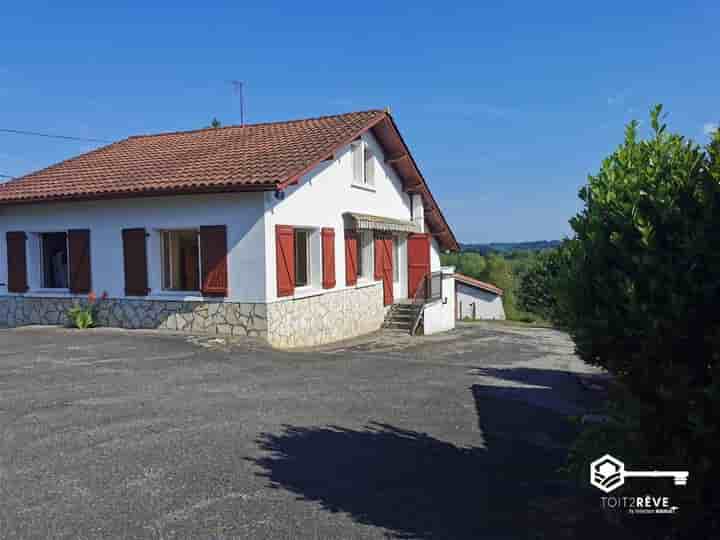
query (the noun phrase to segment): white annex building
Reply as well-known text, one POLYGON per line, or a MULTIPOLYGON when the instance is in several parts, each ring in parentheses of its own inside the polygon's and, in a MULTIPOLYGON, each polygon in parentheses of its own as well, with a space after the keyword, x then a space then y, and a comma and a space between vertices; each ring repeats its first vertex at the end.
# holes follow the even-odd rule
POLYGON ((66 310, 92 293, 99 298, 97 308, 100 325, 259 336, 280 347, 322 344, 375 330, 409 305, 408 330, 430 333, 454 327, 455 300, 453 268, 440 268, 440 252, 459 249, 456 240, 389 113, 376 110, 311 119, 131 137, 0 185, 0 325, 66 324, 66 310))
POLYGON ((456 272, 455 277, 455 300, 456 316, 457 320, 468 319, 486 319, 505 320, 505 314, 502 300, 503 290, 493 285, 456 272))

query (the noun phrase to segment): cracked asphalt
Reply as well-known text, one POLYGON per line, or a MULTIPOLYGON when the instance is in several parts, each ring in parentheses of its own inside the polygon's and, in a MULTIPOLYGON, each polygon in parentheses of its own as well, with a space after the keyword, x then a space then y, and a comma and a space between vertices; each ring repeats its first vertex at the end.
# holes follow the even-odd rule
POLYGON ((494 323, 469 323, 447 334, 419 338, 384 332, 332 346, 293 352, 272 350, 258 341, 105 329, 82 332, 55 328, 31 327, 0 332, 0 538, 81 539, 378 538, 594 538, 623 537, 599 512, 599 496, 558 473, 576 429, 567 419, 597 406, 598 397, 578 383, 578 375, 592 376, 597 373, 574 357, 568 336, 555 330, 511 327, 494 323))

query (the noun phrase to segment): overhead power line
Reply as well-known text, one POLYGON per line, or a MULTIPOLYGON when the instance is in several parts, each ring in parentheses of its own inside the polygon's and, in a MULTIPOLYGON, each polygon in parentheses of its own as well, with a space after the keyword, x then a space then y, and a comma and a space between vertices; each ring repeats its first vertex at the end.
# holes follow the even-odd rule
POLYGON ((0 132, 13 134, 51 138, 87 142, 110 143, 113 142, 109 140, 90 138, 63 135, 59 135, 12 129, 0 128, 0 132))
POLYGON ((4 174, 0 173, 0 177, 5 178, 13 178, 13 176, 11 175, 4 174))

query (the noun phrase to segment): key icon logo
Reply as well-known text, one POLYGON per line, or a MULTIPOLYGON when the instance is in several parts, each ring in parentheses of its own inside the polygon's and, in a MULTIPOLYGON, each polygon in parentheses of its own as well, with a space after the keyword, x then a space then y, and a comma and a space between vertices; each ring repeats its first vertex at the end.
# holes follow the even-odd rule
POLYGON ((637 477, 655 478, 662 477, 672 477, 675 485, 683 486, 687 485, 689 475, 689 471, 632 471, 626 470, 623 462, 608 454, 606 454, 601 457, 590 464, 590 483, 607 494, 623 485, 626 478, 637 477))

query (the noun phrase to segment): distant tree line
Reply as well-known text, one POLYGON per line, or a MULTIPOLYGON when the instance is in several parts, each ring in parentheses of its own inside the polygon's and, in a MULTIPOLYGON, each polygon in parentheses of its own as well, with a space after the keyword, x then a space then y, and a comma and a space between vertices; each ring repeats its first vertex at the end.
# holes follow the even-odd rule
POLYGON ((540 241, 514 242, 505 243, 499 242, 485 243, 487 244, 477 243, 461 244, 462 251, 475 251, 483 255, 493 253, 505 254, 513 252, 534 251, 538 251, 550 249, 558 247, 562 243, 558 240, 544 240, 540 241))
POLYGON ((489 251, 484 256, 478 252, 464 250, 458 253, 451 253, 442 255, 442 264, 448 266, 456 266, 456 272, 490 283, 504 290, 503 303, 507 319, 528 322, 542 322, 543 318, 540 313, 533 312, 520 305, 517 298, 520 280, 534 262, 543 252, 529 249, 517 249, 504 252, 489 251))

